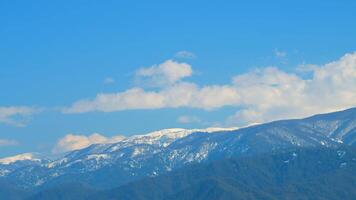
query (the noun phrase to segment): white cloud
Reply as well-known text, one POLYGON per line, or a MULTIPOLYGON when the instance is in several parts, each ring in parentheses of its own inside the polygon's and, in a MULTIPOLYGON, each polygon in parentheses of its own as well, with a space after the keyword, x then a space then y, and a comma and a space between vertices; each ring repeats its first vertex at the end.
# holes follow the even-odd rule
POLYGON ((281 51, 280 52, 277 48, 276 50, 275 48, 274 53, 277 58, 283 58, 287 56, 287 52, 281 51))
POLYGON ((0 147, 5 146, 14 146, 18 145, 18 142, 14 140, 2 139, 0 139, 0 147))
POLYGON ((111 78, 113 77, 108 77, 106 78, 105 78, 103 82, 105 83, 103 84, 107 84, 107 85, 115 83, 115 79, 111 78))
POLYGON ((198 123, 202 121, 197 117, 195 116, 182 115, 184 116, 179 116, 177 120, 177 122, 185 124, 192 123, 198 123))
POLYGON ((311 78, 307 79, 303 79, 293 74, 288 74, 277 69, 272 69, 259 73, 257 72, 237 77, 237 89, 244 98, 243 109, 239 111, 228 119, 230 124, 245 124, 263 122, 287 118, 298 118, 319 113, 336 111, 356 106, 356 53, 351 54, 347 54, 337 61, 332 62, 322 66, 310 68, 312 71, 311 78))
POLYGON ((193 53, 188 51, 182 50, 184 51, 180 51, 175 54, 175 57, 180 58, 185 58, 189 59, 196 58, 196 55, 193 53))
POLYGON ((83 135, 79 135, 69 134, 60 139, 55 146, 52 152, 55 153, 60 153, 75 150, 81 149, 89 146, 93 144, 112 143, 118 142, 125 138, 124 137, 120 135, 108 138, 97 133, 87 136, 83 135))
POLYGON ((146 68, 142 68, 136 71, 136 78, 140 81, 147 85, 149 85, 155 87, 164 87, 175 83, 186 77, 190 77, 193 73, 192 69, 190 65, 185 63, 180 63, 172 60, 168 60, 158 65, 154 65, 150 67, 146 68))
MULTIPOLYGON (((356 106, 356 53, 344 55, 339 60, 320 66, 313 65, 311 69, 309 78, 304 78, 297 74, 284 72, 274 67, 270 67, 259 69, 243 74, 235 76, 230 84, 222 85, 213 85, 199 86, 193 83, 180 81, 181 78, 192 75, 192 71, 189 65, 183 68, 190 69, 184 72, 174 76, 170 75, 171 70, 163 70, 163 64, 149 68, 140 72, 139 74, 151 77, 155 77, 159 80, 163 77, 170 83, 157 90, 145 90, 141 88, 133 88, 123 92, 98 94, 95 99, 83 100, 76 102, 63 111, 67 113, 79 113, 95 111, 108 112, 135 109, 148 109, 171 108, 185 107, 211 110, 227 106, 232 106, 238 109, 235 115, 228 117, 228 123, 234 125, 244 125, 252 123, 258 123, 285 118, 291 118, 302 117, 317 113, 334 111, 350 107, 356 106)), ((169 61, 169 65, 164 64, 164 66, 176 66, 173 61, 169 61)))
POLYGON ((0 107, 0 123, 2 123, 10 125, 19 127, 23 127, 26 126, 26 125, 29 120, 30 116, 31 116, 36 113, 40 112, 40 109, 35 108, 31 107, 21 106, 11 106, 7 107, 0 107))
POLYGON ((210 110, 224 106, 238 104, 239 96, 236 90, 229 86, 209 86, 201 88, 192 83, 181 82, 183 83, 175 84, 158 91, 146 91, 140 88, 135 88, 122 92, 118 93, 98 94, 96 98, 92 100, 83 100, 76 102, 71 106, 63 110, 64 113, 80 113, 96 111, 107 112, 138 109, 151 109, 170 108, 187 107, 200 108, 210 110))

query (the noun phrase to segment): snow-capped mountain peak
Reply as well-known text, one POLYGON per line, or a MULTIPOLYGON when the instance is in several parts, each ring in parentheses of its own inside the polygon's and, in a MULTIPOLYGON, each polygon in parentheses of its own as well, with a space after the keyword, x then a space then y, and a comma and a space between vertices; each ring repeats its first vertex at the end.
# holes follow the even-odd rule
POLYGON ((180 128, 173 128, 169 129, 165 129, 157 131, 152 132, 147 134, 141 135, 137 135, 132 137, 135 138, 140 138, 145 137, 158 138, 165 137, 174 139, 177 138, 183 137, 187 135, 188 134, 188 130, 180 128))
POLYGON ((209 127, 211 128, 201 129, 188 129, 178 128, 164 129, 157 131, 152 132, 144 135, 137 135, 132 137, 135 138, 140 138, 144 137, 159 138, 164 137, 172 139, 176 139, 184 137, 192 133, 197 132, 205 132, 209 133, 223 131, 230 131, 238 129, 238 128, 235 127, 231 128, 227 128, 209 127))
POLYGON ((230 131, 239 129, 235 127, 231 128, 224 128, 210 127, 212 128, 200 129, 190 129, 176 128, 164 129, 157 131, 151 132, 147 134, 140 135, 136 135, 129 137, 122 141, 138 144, 156 144, 164 146, 164 147, 167 146, 174 141, 178 139, 183 138, 193 133, 197 132, 201 132, 210 133, 222 131, 230 131))
POLYGON ((6 165, 17 162, 18 161, 31 161, 38 162, 42 160, 38 158, 32 153, 23 153, 25 154, 21 154, 13 156, 0 159, 0 164, 6 165))
POLYGON ((94 144, 88 147, 70 152, 62 157, 52 161, 40 159, 32 154, 24 154, 8 158, 0 159, 0 177, 12 178, 23 187, 31 187, 56 181, 76 181, 88 177, 84 180, 97 180, 96 177, 100 177, 101 182, 94 181, 89 183, 106 187, 108 175, 114 176, 113 180, 117 185, 144 177, 157 175, 181 168, 189 164, 205 162, 228 157, 235 157, 261 154, 299 148, 335 148, 341 145, 356 145, 356 109, 341 112, 319 115, 308 118, 296 120, 284 120, 269 123, 238 128, 181 129, 183 128, 164 129, 145 134, 118 138, 115 143, 104 143, 94 144))

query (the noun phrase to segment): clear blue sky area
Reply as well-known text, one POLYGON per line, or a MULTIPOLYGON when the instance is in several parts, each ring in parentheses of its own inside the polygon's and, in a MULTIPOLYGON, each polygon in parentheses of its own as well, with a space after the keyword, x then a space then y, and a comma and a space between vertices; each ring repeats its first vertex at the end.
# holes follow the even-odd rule
MULTIPOLYGON (((239 109, 239 106, 227 106, 212 110, 186 107, 151 109, 132 109, 110 112, 62 113, 61 109, 83 99, 92 99, 101 93, 119 93, 138 86, 135 80, 135 72, 140 68, 153 66, 169 60, 190 65, 193 70, 193 75, 183 79, 201 86, 230 84, 233 77, 258 68, 273 66, 287 73, 294 73, 297 67, 303 64, 313 64, 322 65, 338 59, 347 53, 353 53, 356 48, 356 1, 305 1, 183 1, 96 1, 88 0, 66 1, 32 1, 2 0, 0 6, 0 107, 24 106, 38 109, 36 113, 25 117, 23 125, 19 126, 6 122, 8 116, 2 118, 0 112, 0 138, 7 142, 0 143, 0 157, 25 152, 50 152, 57 141, 69 133, 85 135, 99 133, 109 137, 119 134, 130 135, 171 127, 199 128, 224 124, 225 120, 239 109), (178 120, 185 115, 187 120, 178 120), (176 54, 183 51, 185 55, 176 54)), ((24 116, 11 116, 12 121, 24 116)))

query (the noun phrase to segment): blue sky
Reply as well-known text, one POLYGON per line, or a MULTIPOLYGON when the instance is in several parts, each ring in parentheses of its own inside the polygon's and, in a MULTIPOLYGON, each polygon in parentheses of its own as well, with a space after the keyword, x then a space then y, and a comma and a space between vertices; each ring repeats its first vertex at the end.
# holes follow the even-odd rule
POLYGON ((122 1, 0 1, 0 87, 1 91, 0 106, 0 156, 4 156, 31 151, 48 153, 52 151, 57 142, 69 134, 87 136, 97 132, 108 138, 118 134, 129 135, 171 127, 198 128, 213 126, 239 126, 285 118, 301 117, 320 112, 326 112, 356 106, 352 95, 356 93, 352 86, 356 81, 355 66, 356 28, 355 1, 302 1, 297 2, 285 1, 135 1, 126 2, 122 1), (175 102, 176 99, 188 99, 176 93, 181 90, 192 93, 188 102, 175 102), (80 111, 75 106, 84 101, 88 108, 80 111), (97 94, 102 94, 106 102, 98 101, 97 94), (133 94, 127 92, 134 88, 141 90, 133 94), (317 97, 323 98, 326 103, 319 104, 317 97), (334 94, 334 90, 341 90, 340 94, 334 94), (130 102, 136 98, 143 101, 130 102))

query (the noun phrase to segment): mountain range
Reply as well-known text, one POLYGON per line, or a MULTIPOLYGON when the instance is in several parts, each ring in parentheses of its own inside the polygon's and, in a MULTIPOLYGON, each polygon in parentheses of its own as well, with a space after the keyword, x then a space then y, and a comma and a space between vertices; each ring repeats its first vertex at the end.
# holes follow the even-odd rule
POLYGON ((73 151, 55 160, 42 158, 35 154, 26 154, 0 159, 0 200, 5 195, 9 199, 89 199, 93 198, 100 199, 237 199, 279 199, 283 197, 287 199, 310 199, 312 194, 317 199, 355 199, 356 178, 354 173, 356 161, 356 107, 342 111, 317 115, 303 119, 283 120, 240 128, 178 129, 167 129, 147 134, 121 138, 118 142, 111 144, 94 144, 86 148, 73 151))

